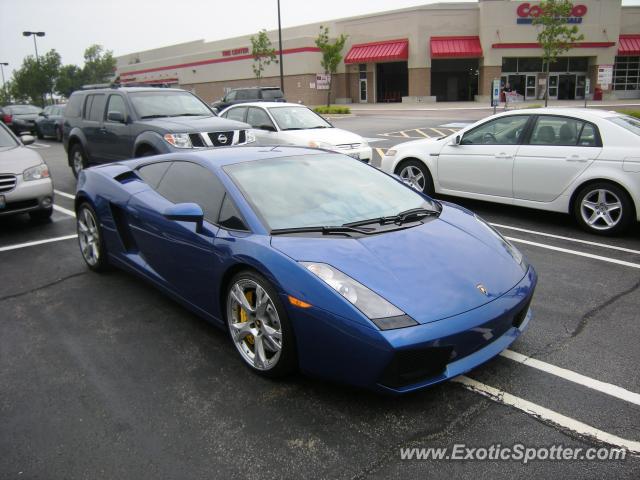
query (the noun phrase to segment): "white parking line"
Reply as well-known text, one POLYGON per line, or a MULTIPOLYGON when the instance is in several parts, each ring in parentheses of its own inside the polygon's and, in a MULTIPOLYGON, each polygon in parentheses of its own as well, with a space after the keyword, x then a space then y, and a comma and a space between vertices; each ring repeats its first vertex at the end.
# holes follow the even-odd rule
POLYGON ((56 190, 54 188, 54 193, 58 195, 62 196, 66 198, 73 199, 75 200, 75 195, 70 194, 62 191, 56 190))
POLYGON ((4 247, 0 247, 0 252, 9 251, 38 245, 55 242, 67 240, 72 239, 77 237, 77 233, 72 235, 70 235, 59 237, 57 237, 41 240, 6 246, 4 247))
POLYGON ((540 419, 546 422, 571 431, 581 436, 590 438, 599 442, 625 449, 635 455, 640 455, 640 442, 625 439, 598 429, 577 420, 511 394, 464 376, 460 376, 451 381, 459 383, 469 390, 480 394, 496 402, 516 408, 530 415, 540 419))
POLYGON ((67 215, 72 217, 76 217, 75 213, 72 211, 59 206, 54 204, 53 207, 53 209, 59 212, 67 215))
POLYGON ((420 129, 418 128, 416 128, 415 131, 423 136, 427 138, 431 138, 432 137, 420 129))
POLYGON ((640 264, 616 259, 574 250, 549 245, 512 237, 504 237, 508 240, 514 242, 521 243, 546 249, 552 250, 584 257, 598 260, 633 268, 640 269, 640 264))
POLYGON ((501 224, 489 223, 494 227, 507 229, 552 238, 568 241, 615 250, 640 255, 640 251, 597 242, 588 241, 579 239, 552 234, 544 232, 537 231, 501 224))
POLYGON ((564 368, 559 367, 516 352, 509 350, 505 350, 500 355, 516 362, 545 372, 559 377, 572 382, 637 405, 640 405, 640 394, 635 393, 615 385, 599 381, 564 368))

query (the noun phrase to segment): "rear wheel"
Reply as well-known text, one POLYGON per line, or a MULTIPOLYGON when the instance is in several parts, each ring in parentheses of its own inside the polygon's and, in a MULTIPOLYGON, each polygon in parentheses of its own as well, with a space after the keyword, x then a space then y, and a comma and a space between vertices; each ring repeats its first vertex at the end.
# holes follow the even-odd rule
POLYGON ((614 235, 622 232, 630 227, 635 213, 632 201, 627 192, 618 185, 604 181, 588 185, 581 189, 575 199, 573 213, 580 226, 585 230, 592 233, 603 235, 614 235))
POLYGON ((286 313, 273 286, 261 275, 252 271, 243 271, 233 277, 227 290, 226 305, 227 324, 232 341, 244 362, 251 370, 264 376, 275 378, 289 374, 295 370, 297 363, 293 332, 286 313))
POLYGON ((108 267, 108 262, 104 242, 100 228, 97 214, 90 204, 85 202, 80 205, 76 213, 78 240, 82 256, 89 268, 94 271, 105 271, 108 267))
POLYGON ((55 137, 58 142, 62 142, 63 138, 63 136, 62 127, 56 127, 55 137))
POLYGON ((43 139, 44 137, 44 136, 41 130, 40 131, 40 127, 36 127, 35 129, 37 138, 39 139, 43 139))
POLYGON ((433 182, 430 172, 423 162, 416 160, 405 160, 397 167, 396 172, 403 180, 406 183, 415 189, 428 195, 433 195, 434 191, 433 182))
POLYGON ((74 175, 77 178, 79 174, 83 169, 87 167, 87 163, 85 154, 83 149, 80 144, 76 144, 71 148, 70 155, 69 153, 71 167, 74 175))

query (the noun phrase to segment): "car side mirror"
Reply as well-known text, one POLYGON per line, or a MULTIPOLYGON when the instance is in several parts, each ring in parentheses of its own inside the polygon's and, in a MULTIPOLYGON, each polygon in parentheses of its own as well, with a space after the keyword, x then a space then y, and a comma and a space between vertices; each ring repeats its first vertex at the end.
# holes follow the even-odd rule
POLYGON ((275 132, 276 132, 276 128, 272 125, 267 124, 263 125, 259 125, 257 128, 264 131, 275 132))
POLYGON ((452 139, 451 144, 452 145, 461 145, 462 140, 462 136, 461 135, 457 135, 452 139))
POLYGON ((30 135, 21 135, 20 137, 21 141, 25 146, 33 144, 35 141, 35 137, 34 137, 30 135))
POLYGON ((196 232, 201 233, 202 232, 204 217, 204 213, 201 207, 195 203, 180 203, 171 206, 166 209, 163 214, 168 220, 186 222, 196 223, 196 232))
POLYGON ((125 123, 125 117, 123 113, 118 111, 109 111, 107 115, 107 120, 111 122, 121 123, 125 123))
POLYGON ((48 115, 43 111, 41 112, 39 112, 38 115, 46 118, 48 115))

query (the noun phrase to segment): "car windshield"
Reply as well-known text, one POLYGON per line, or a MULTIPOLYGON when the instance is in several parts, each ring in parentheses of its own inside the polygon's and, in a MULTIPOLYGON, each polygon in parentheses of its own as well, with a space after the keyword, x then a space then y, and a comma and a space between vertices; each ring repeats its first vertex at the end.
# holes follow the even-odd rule
POLYGON ((331 128, 331 125, 318 115, 311 110, 305 107, 289 107, 273 107, 269 109, 278 126, 282 130, 295 130, 321 128, 331 128))
POLYGON ((283 97, 283 92, 279 89, 264 89, 262 92, 263 99, 268 100, 278 99, 283 97))
POLYGON ((14 147, 18 145, 18 143, 4 126, 0 126, 0 148, 5 147, 14 147))
POLYGON ((616 116, 612 117, 608 117, 607 120, 614 123, 619 126, 635 134, 636 135, 640 136, 640 119, 629 116, 616 116))
POLYGON ((408 187, 376 169, 341 154, 315 154, 246 162, 228 165, 224 169, 264 221, 270 230, 321 226, 334 226, 395 215, 411 209, 424 208, 435 210, 436 206, 408 187))
POLYGON ((212 112, 203 102, 193 95, 187 92, 164 91, 160 91, 130 93, 130 97, 136 111, 140 118, 153 118, 183 116, 213 116, 212 112))
POLYGON ((11 113, 15 115, 32 114, 36 114, 42 111, 42 109, 38 107, 31 105, 18 105, 14 106, 6 107, 11 113))

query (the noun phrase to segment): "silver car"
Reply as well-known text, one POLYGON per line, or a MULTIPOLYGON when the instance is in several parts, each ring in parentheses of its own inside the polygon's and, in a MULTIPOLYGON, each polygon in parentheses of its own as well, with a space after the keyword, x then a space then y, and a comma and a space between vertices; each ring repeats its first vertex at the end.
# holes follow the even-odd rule
POLYGON ((53 208, 53 186, 48 167, 38 152, 24 147, 36 141, 33 137, 26 135, 18 139, 4 124, 0 123, 0 216, 22 213, 29 213, 33 220, 46 220, 51 216, 53 208))

